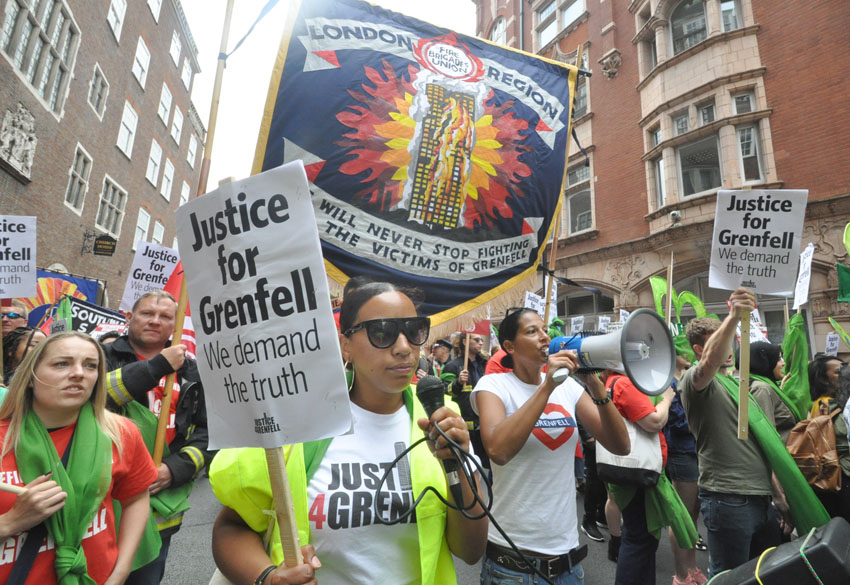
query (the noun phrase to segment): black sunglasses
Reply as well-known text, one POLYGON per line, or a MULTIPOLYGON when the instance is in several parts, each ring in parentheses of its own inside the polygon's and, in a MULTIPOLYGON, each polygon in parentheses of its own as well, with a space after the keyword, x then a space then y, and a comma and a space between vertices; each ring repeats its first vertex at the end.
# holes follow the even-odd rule
POLYGON ((506 309, 506 311, 503 320, 508 318, 511 315, 515 313, 521 312, 525 310, 533 310, 529 308, 524 306, 514 306, 506 309))
POLYGON ((24 315, 22 314, 17 313, 13 312, 8 312, 10 313, 4 313, 2 314, 2 318, 16 319, 23 318, 24 318, 24 315))
POLYGON ((426 317, 409 317, 403 318, 374 319, 363 321, 346 330, 343 334, 348 337, 361 329, 365 329, 370 342, 375 348, 385 349, 394 345, 400 332, 404 334, 407 340, 412 344, 419 346, 423 345, 427 339, 430 331, 430 319, 426 317))

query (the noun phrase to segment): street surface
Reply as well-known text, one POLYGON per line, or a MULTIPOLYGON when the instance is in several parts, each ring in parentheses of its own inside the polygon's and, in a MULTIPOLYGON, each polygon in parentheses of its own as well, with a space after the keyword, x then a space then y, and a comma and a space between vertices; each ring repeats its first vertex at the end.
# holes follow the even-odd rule
MULTIPOLYGON (((165 585, 207 585, 214 570, 211 548, 212 527, 220 506, 212 493, 208 478, 202 477, 197 480, 190 500, 192 507, 185 517, 181 530, 173 537, 164 580, 165 585)), ((616 565, 607 559, 607 544, 590 541, 580 532, 581 543, 588 543, 589 556, 582 562, 585 572, 585 585, 613 585, 616 565)), ((668 539, 665 534, 660 543, 656 556, 658 585, 667 585, 672 582, 673 562, 668 539)), ((473 566, 466 565, 461 561, 457 561, 458 585, 479 585, 480 564, 473 566)), ((707 574, 707 553, 697 551, 697 561, 700 568, 707 574)), ((705 531, 701 518, 697 527, 703 535, 705 531)), ((579 519, 582 514, 581 494, 579 496, 579 519)), ((602 530, 607 541, 609 532, 602 530)))

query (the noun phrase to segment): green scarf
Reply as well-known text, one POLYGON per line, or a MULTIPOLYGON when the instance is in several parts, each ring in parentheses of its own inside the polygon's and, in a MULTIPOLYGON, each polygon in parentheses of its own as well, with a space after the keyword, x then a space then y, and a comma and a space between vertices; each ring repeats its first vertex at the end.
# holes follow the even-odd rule
POLYGON ((802 313, 790 317, 782 343, 782 353, 786 360, 785 373, 790 375, 783 386, 783 398, 797 418, 798 422, 806 418, 811 408, 812 401, 810 396, 808 372, 808 360, 809 350, 802 313), (793 402, 796 406, 792 408, 789 402, 793 402))
MULTIPOLYGON (((193 487, 193 482, 189 482, 180 486, 172 487, 162 491, 150 497, 151 507, 164 518, 169 518, 190 509, 188 499, 193 487)), ((135 401, 131 401, 123 406, 125 415, 137 424, 145 444, 149 452, 153 454, 158 418, 147 408, 135 401)), ((164 447, 163 456, 171 454, 169 448, 166 443, 164 447)))
POLYGON ((61 459, 51 438, 40 418, 32 410, 23 417, 18 446, 14 452, 21 477, 27 483, 48 472, 52 472, 52 477, 67 494, 64 506, 45 521, 48 532, 55 542, 55 568, 58 584, 63 585, 94 585, 94 581, 87 573, 87 561, 81 544, 83 536, 104 499, 111 483, 112 467, 111 463, 112 443, 95 420, 91 403, 87 402, 82 406, 71 442, 67 468, 62 464, 61 459))
MULTIPOLYGON (((660 539, 663 527, 670 526, 677 540, 679 547, 685 549, 693 549, 698 539, 697 530, 687 509, 684 505, 669 479, 662 472, 656 486, 644 487, 644 501, 645 505, 647 529, 656 539, 660 539)), ((633 486, 614 484, 607 484, 611 497, 621 510, 630 503, 638 488, 633 486)))
MULTIPOLYGON (((830 517, 793 460, 777 432, 753 398, 749 395, 749 407, 748 412, 749 428, 766 458, 768 463, 782 486, 796 527, 801 534, 827 523, 830 517)), ((718 373, 715 377, 731 395, 737 407, 739 397, 739 387, 736 380, 718 373)))
POLYGON ((796 404, 792 401, 774 381, 766 377, 750 373, 751 378, 762 382, 770 386, 786 405, 790 409, 796 420, 797 423, 804 418, 806 418, 806 415, 801 417, 796 404))

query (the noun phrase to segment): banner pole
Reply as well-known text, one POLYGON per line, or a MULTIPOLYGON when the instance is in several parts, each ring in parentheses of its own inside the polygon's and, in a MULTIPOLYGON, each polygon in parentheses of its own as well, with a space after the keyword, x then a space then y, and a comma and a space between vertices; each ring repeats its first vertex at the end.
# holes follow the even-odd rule
POLYGON ((738 408, 738 439, 743 440, 748 440, 748 416, 749 394, 750 356, 750 311, 743 311, 741 316, 740 337, 740 378, 738 408))
POLYGON ((672 291, 673 287, 672 282, 674 258, 674 253, 671 248, 670 257, 670 261, 667 273, 667 296, 666 317, 668 328, 672 322, 672 291))
POLYGON ((559 237, 561 214, 557 214, 553 221, 553 235, 549 258, 547 260, 548 266, 548 270, 544 275, 544 296, 545 300, 544 321, 544 325, 548 331, 551 301, 551 290, 555 281, 554 270, 556 264, 557 244, 559 237))
MULTIPOLYGON (((178 373, 174 370, 166 378, 158 421, 153 454, 154 463, 158 467, 162 462, 167 424, 170 416, 173 387, 178 373)), ((172 335, 172 344, 181 344, 187 303, 187 289, 186 278, 184 273, 182 281, 174 327, 172 335)))
POLYGON ((284 557, 284 564, 288 567, 293 567, 304 563, 294 513, 294 506, 287 476, 284 454, 282 448, 265 449, 267 463, 274 504, 275 514, 278 525, 284 557))

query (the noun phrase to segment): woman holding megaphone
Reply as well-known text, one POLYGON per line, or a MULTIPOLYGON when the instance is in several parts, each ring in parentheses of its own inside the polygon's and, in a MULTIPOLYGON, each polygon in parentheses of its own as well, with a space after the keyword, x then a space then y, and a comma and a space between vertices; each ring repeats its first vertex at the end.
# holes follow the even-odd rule
MULTIPOLYGON (((499 328, 499 344, 507 353, 502 362, 512 372, 485 375, 473 389, 472 404, 480 416, 482 442, 492 462, 494 499, 492 513, 510 539, 554 585, 578 584, 583 582, 583 570, 579 562, 586 554, 586 547, 579 548, 574 465, 576 443, 579 439, 576 420, 610 451, 626 455, 630 449, 628 433, 621 417, 601 381, 593 374, 581 376, 587 390, 571 378, 560 384, 553 380, 554 373, 563 367, 575 372, 579 365, 576 353, 567 349, 549 356, 550 340, 544 322, 534 310, 523 308, 508 313, 499 328)), ((489 529, 485 563, 482 569, 482 585, 532 582, 534 569, 515 550, 491 522, 489 529)))

